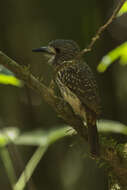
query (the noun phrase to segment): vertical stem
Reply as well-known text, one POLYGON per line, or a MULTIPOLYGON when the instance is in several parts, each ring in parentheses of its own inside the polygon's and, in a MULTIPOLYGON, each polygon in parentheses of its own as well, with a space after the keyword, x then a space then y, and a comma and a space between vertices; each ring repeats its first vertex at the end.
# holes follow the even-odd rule
POLYGON ((12 188, 12 190, 16 181, 16 177, 13 165, 8 151, 6 147, 2 147, 0 150, 1 159, 2 159, 4 166, 10 182, 12 188))
POLYGON ((24 170, 19 178, 17 182, 14 186, 13 190, 23 190, 25 187, 27 182, 28 182, 37 166, 44 154, 50 145, 55 142, 59 139, 60 139, 68 135, 70 135, 66 133, 68 128, 69 127, 63 127, 65 128, 58 129, 53 131, 48 134, 46 138, 47 138, 46 142, 42 145, 39 146, 29 161, 24 170))
POLYGON ((14 190, 23 190, 26 185, 26 184, 29 180, 38 164, 44 154, 48 147, 49 146, 40 146, 40 148, 39 146, 35 152, 26 166, 23 172, 19 178, 13 189, 14 190))

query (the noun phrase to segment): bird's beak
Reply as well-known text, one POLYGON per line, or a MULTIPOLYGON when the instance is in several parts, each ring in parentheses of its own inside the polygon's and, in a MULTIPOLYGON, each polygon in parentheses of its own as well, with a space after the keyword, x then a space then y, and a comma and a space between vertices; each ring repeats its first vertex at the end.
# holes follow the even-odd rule
POLYGON ((49 46, 43 46, 45 47, 41 47, 36 49, 31 50, 34 52, 40 52, 47 53, 51 55, 55 55, 56 53, 55 49, 53 47, 49 46))

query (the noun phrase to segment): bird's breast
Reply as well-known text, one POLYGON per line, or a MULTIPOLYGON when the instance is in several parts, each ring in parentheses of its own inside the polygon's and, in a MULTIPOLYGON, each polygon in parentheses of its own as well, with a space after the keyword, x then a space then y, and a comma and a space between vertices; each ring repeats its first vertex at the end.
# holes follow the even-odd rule
POLYGON ((80 100, 76 95, 77 94, 75 94, 63 83, 62 82, 59 78, 56 78, 56 82, 64 99, 72 108, 75 114, 80 116, 80 117, 84 119, 85 122, 86 120, 86 116, 85 109, 80 100))

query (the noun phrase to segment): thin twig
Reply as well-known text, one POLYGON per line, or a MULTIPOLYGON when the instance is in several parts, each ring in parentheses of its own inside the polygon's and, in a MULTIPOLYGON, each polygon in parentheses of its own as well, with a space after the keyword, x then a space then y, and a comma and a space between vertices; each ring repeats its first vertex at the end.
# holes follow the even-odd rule
POLYGON ((113 21, 116 17, 116 16, 124 3, 125 3, 126 0, 121 0, 118 4, 116 8, 114 10, 111 16, 104 25, 101 26, 97 31, 95 35, 92 39, 90 43, 87 48, 84 49, 80 52, 79 56, 81 56, 88 52, 89 52, 93 49, 92 48, 96 42, 100 37, 100 36, 104 31, 113 21))

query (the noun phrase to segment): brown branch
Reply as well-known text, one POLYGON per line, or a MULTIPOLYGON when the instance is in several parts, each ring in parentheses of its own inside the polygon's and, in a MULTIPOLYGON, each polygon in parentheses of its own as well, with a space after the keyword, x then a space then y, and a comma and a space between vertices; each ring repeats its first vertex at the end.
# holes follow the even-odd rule
MULTIPOLYGON (((4 54, 5 53, 0 52, 0 64, 1 64, 10 70, 21 80, 30 88, 37 92, 48 104, 50 104, 60 117, 62 117, 65 121, 67 123, 71 126, 77 131, 79 135, 83 137, 84 140, 87 140, 87 135, 86 130, 80 118, 77 117, 73 112, 69 105, 60 98, 55 96, 49 88, 48 88, 33 76, 27 69, 20 65, 10 58, 4 54)), ((100 157, 97 159, 99 159, 105 163, 106 162, 108 166, 108 170, 106 169, 107 173, 109 173, 109 171, 113 179, 117 180, 117 182, 122 188, 122 190, 124 190, 123 186, 124 187, 127 187, 127 182, 126 178, 127 172, 127 156, 126 158, 125 153, 126 151, 122 149, 126 146, 124 144, 122 147, 120 152, 115 145, 115 148, 113 143, 113 146, 112 143, 112 138, 110 144, 109 139, 110 141, 109 136, 107 139, 102 137, 100 137, 101 151, 100 157)))
POLYGON ((80 53, 79 56, 81 56, 88 52, 89 52, 93 49, 92 48, 96 42, 100 37, 100 35, 104 32, 105 28, 106 30, 107 28, 113 21, 116 17, 116 16, 124 3, 125 3, 126 0, 120 0, 120 1, 117 6, 114 10, 111 16, 104 25, 101 26, 97 31, 95 35, 92 39, 90 43, 87 48, 83 49, 80 53))
POLYGON ((10 70, 14 73, 16 77, 23 81, 24 81, 27 86, 35 91, 49 104, 53 107, 59 116, 65 120, 66 122, 67 123, 75 129, 79 134, 81 136, 86 140, 87 139, 86 130, 81 119, 76 116, 69 105, 62 99, 54 95, 49 88, 48 88, 37 79, 30 73, 28 69, 20 65, 13 60, 7 56, 2 52, 0 52, 0 64, 1 64, 10 70))

